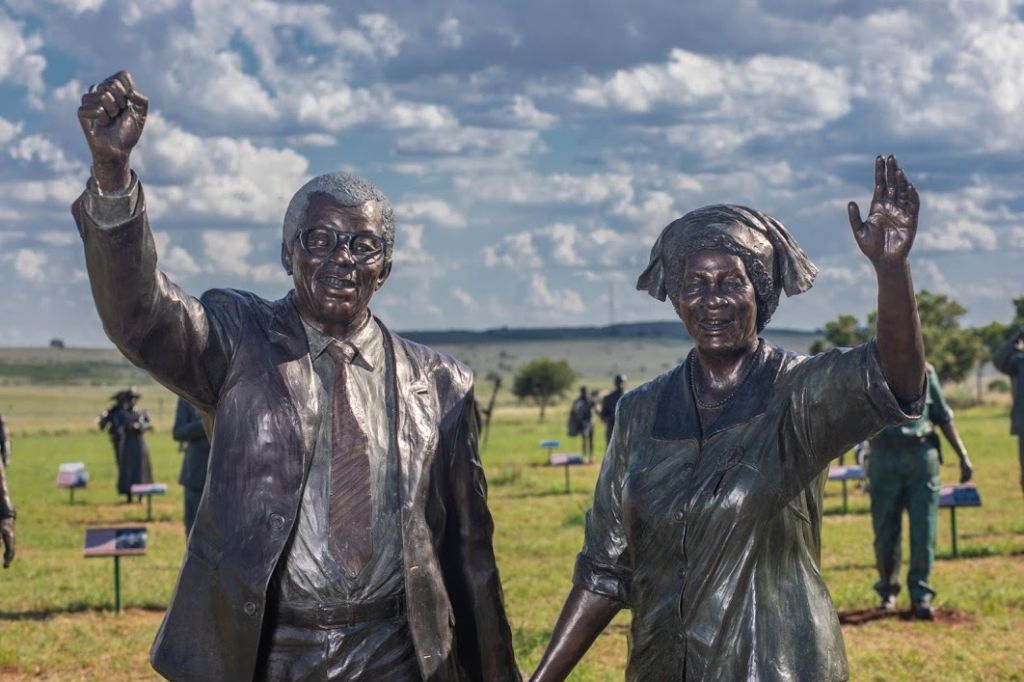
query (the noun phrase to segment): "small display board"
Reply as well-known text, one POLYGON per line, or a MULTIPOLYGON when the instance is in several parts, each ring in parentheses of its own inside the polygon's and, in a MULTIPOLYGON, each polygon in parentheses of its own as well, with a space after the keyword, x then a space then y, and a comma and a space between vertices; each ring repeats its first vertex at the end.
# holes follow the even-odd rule
POLYGON ((854 465, 849 466, 839 465, 829 467, 828 480, 841 481, 842 484, 843 514, 848 513, 848 498, 847 481, 853 480, 860 481, 865 480, 865 473, 863 467, 854 465))
POLYGON ((75 463, 64 463, 59 465, 57 484, 57 488, 75 488, 86 487, 89 479, 89 475, 85 468, 84 463, 77 462, 75 463))
POLYGON ((167 491, 167 484, 161 483, 140 483, 130 485, 130 494, 141 497, 145 496, 147 500, 147 512, 146 521, 153 521, 152 508, 152 495, 164 495, 167 491))
POLYGON ((956 515, 956 507, 977 507, 982 505, 979 491, 973 483, 951 484, 941 486, 940 493, 939 506, 949 508, 950 512, 952 554, 953 558, 958 557, 958 539, 956 515))
POLYGON ((69 492, 69 504, 74 504, 75 500, 74 496, 76 488, 86 488, 89 479, 89 475, 85 468, 84 463, 78 462, 60 464, 58 472, 57 485, 58 489, 67 489, 69 492))
POLYGON ((141 483, 139 484, 132 484, 130 488, 130 493, 137 496, 148 495, 161 495, 166 494, 168 488, 167 484, 161 483, 141 483))
POLYGON ((147 541, 147 531, 145 526, 136 526, 134 527, 105 527, 87 528, 85 538, 84 557, 102 557, 135 556, 145 554, 147 541))
MULTIPOLYGON (((583 457, 578 453, 552 453, 549 456, 549 465, 554 466, 562 466, 564 469, 564 491, 567 495, 570 491, 570 472, 569 474, 570 465, 576 465, 583 464, 583 457)), ((547 441, 556 443, 557 447, 557 441, 547 441)))
POLYGON ((940 507, 946 507, 981 506, 981 500, 980 495, 975 485, 970 483, 964 484, 951 484, 941 486, 939 504, 940 507))
POLYGON ((539 444, 540 447, 545 448, 552 449, 560 446, 560 441, 556 440, 542 440, 539 444))
POLYGON ((854 466, 835 466, 828 468, 828 480, 833 481, 864 481, 864 467, 854 466))
POLYGON ((134 526, 132 527, 95 527, 86 529, 83 556, 87 558, 113 558, 114 570, 115 611, 120 614, 121 608, 121 581, 120 560, 122 556, 139 556, 145 554, 148 536, 146 526, 134 526))

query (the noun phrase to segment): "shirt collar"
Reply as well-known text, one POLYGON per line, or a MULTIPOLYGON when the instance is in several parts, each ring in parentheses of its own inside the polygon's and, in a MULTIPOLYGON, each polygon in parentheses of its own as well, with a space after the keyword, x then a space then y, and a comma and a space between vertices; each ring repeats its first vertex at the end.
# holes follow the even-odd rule
POLYGON ((668 440, 703 439, 744 422, 764 412, 772 386, 777 380, 784 353, 759 338, 759 346, 751 360, 754 364, 746 381, 737 391, 705 433, 701 427, 697 407, 692 394, 689 372, 691 364, 688 358, 672 372, 658 400, 651 434, 655 439, 668 440))
POLYGON ((368 313, 365 321, 360 327, 345 337, 337 338, 322 332, 300 316, 308 341, 311 357, 315 360, 334 342, 344 342, 355 348, 357 355, 353 358, 352 363, 370 371, 374 371, 379 366, 383 350, 381 332, 372 315, 368 313))

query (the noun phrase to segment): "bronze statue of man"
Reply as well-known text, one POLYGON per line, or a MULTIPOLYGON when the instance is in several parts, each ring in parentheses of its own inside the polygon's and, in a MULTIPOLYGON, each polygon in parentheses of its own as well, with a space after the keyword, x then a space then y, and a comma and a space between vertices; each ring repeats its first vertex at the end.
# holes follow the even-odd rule
POLYGON ((1024 494, 1024 325, 1021 325, 1013 331, 993 355, 993 364, 1001 371, 1010 376, 1013 393, 1013 399, 1011 413, 1011 435, 1017 436, 1018 442, 1018 456, 1020 471, 1020 488, 1024 494))
POLYGON ((9 494, 6 476, 6 468, 10 458, 10 441, 3 415, 0 413, 0 542, 3 546, 3 567, 8 568, 15 557, 16 545, 14 523, 17 515, 9 494))
POLYGON ((150 654, 154 669, 173 680, 518 680, 492 545, 493 527, 477 445, 478 429, 470 370, 450 358, 395 335, 369 312, 370 299, 389 277, 395 222, 389 200, 371 183, 343 172, 316 177, 297 192, 285 214, 280 258, 295 288, 277 302, 236 290, 216 289, 194 299, 160 273, 142 187, 130 166, 130 155, 143 130, 149 103, 123 70, 84 94, 78 116, 93 157, 92 179, 72 210, 85 245, 86 261, 95 301, 108 336, 128 358, 214 419, 208 477, 176 589, 150 654))

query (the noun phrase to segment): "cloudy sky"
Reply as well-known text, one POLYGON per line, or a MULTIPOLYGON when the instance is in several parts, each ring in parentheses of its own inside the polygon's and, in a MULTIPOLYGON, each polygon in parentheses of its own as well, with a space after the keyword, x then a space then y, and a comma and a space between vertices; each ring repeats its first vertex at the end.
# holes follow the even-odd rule
POLYGON ((850 0, 582 1, 294 2, 191 0, 0 0, 0 345, 40 344, 57 335, 76 345, 105 344, 89 295, 80 246, 68 209, 88 174, 88 155, 74 114, 83 89, 124 67, 151 101, 151 115, 133 163, 145 185, 163 268, 194 294, 216 285, 245 288, 276 299, 290 286, 278 262, 280 220, 292 192, 314 174, 345 168, 375 180, 397 205, 398 241, 394 274, 375 300, 375 311, 396 329, 585 324, 672 318, 671 310, 633 289, 655 235, 667 222, 698 206, 719 202, 742 203, 768 211, 786 223, 822 270, 814 290, 780 306, 773 325, 813 329, 842 311, 862 315, 874 305, 874 276, 853 242, 845 216, 846 200, 868 204, 874 154, 894 152, 921 193, 923 209, 913 268, 918 286, 951 294, 970 308, 969 323, 1009 317, 1011 296, 1024 294, 1024 3, 1014 0, 882 1, 850 0))

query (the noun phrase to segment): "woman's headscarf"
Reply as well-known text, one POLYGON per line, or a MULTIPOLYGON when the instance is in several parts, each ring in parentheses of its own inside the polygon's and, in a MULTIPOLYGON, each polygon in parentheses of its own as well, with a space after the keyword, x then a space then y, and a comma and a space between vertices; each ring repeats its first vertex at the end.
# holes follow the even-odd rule
POLYGON ((758 330, 763 329, 776 309, 781 291, 791 297, 808 290, 812 285, 818 270, 782 224, 766 214, 744 206, 719 204, 696 209, 666 226, 652 248, 649 264, 637 280, 637 288, 664 302, 668 294, 670 282, 681 276, 686 255, 704 249, 721 249, 739 256, 743 260, 755 289, 758 307, 758 330))

